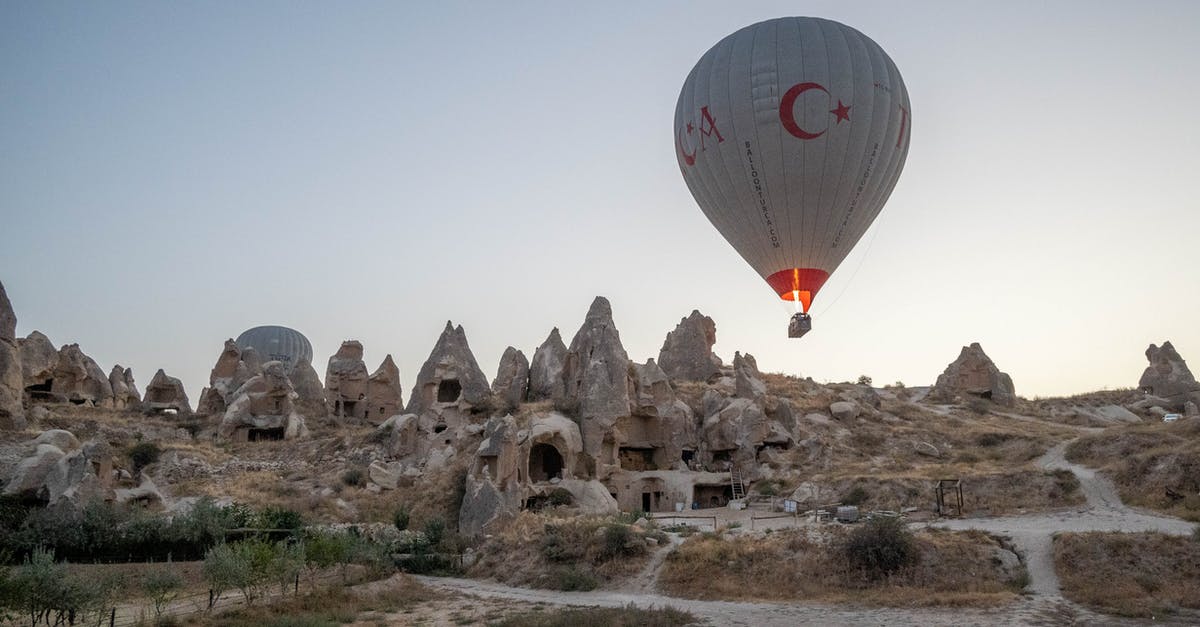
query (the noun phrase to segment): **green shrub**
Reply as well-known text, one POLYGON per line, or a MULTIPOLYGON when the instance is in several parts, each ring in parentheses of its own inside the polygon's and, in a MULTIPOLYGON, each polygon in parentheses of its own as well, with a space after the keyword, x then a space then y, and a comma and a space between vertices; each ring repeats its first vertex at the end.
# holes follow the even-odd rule
POLYGON ((289 530, 294 531, 303 527, 304 523, 302 516, 299 512, 281 507, 269 506, 258 513, 256 517, 255 523, 258 528, 267 529, 289 530))
POLYGON ((406 506, 402 505, 396 510, 393 516, 393 523, 396 529, 402 531, 407 530, 410 522, 410 514, 406 506))
POLYGON ((856 382, 859 385, 863 385, 868 386, 872 385, 873 381, 871 377, 866 375, 860 375, 856 382))
POLYGON ((134 474, 140 473, 143 468, 158 461, 161 454, 161 449, 153 442, 142 441, 130 447, 127 453, 132 465, 134 474))
POLYGON ((179 596, 183 586, 183 581, 180 575, 173 570, 169 562, 165 567, 152 570, 144 576, 142 583, 142 590, 153 603, 156 621, 161 623, 163 612, 169 603, 179 596))
POLYGON ((588 591, 593 590, 598 587, 599 581, 586 571, 573 567, 558 570, 554 572, 552 581, 555 589, 566 591, 588 591))
POLYGON ((854 529, 843 542, 841 549, 844 558, 850 567, 859 571, 868 579, 877 580, 915 563, 919 558, 918 548, 914 538, 904 522, 898 518, 875 518, 854 529))
POLYGON ((984 447, 992 447, 997 446, 1011 439, 1012 435, 1001 433, 990 432, 988 433, 983 433, 976 438, 977 445, 984 447))
POLYGON ((548 496, 548 503, 552 506, 568 506, 572 504, 574 500, 574 498, 571 492, 563 488, 559 487, 551 491, 548 496))
POLYGON ((358 468, 353 468, 344 472, 341 477, 342 482, 348 486, 357 487, 361 487, 366 484, 367 478, 362 469, 358 468))
POLYGON ((423 533, 430 546, 435 549, 441 546, 445 536, 446 526, 445 521, 440 518, 432 518, 424 525, 423 533))
POLYGON ((603 532, 603 545, 599 557, 603 560, 619 557, 639 555, 646 552, 646 545, 639 535, 635 533, 630 526, 618 523, 605 525, 603 532))
POLYGON ((870 497, 869 493, 860 485, 855 485, 841 498, 841 502, 846 505, 860 505, 866 502, 870 497))

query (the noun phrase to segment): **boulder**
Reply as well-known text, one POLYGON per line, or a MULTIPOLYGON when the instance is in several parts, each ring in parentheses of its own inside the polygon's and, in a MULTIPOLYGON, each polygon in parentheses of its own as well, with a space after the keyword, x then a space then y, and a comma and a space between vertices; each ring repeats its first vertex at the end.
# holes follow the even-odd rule
POLYGON ((487 479, 468 474, 465 481, 465 491, 459 513, 459 533, 466 538, 473 539, 478 537, 498 523, 512 519, 519 511, 523 494, 518 490, 503 490, 487 479))
POLYGON ((509 345, 504 352, 499 363, 497 374, 492 384, 492 394, 509 410, 514 409, 524 401, 528 394, 530 375, 529 362, 521 351, 509 345))
POLYGON ((1111 404, 1096 407, 1078 406, 1072 407, 1074 415, 1093 420, 1097 422, 1109 424, 1126 423, 1136 423, 1141 422, 1141 418, 1123 407, 1111 404))
POLYGON ((564 391, 562 407, 578 415, 583 439, 584 453, 600 474, 603 466, 616 466, 616 446, 613 430, 618 418, 630 415, 629 380, 629 360, 612 318, 611 306, 608 300, 598 296, 592 304, 581 327, 574 337, 568 350, 563 369, 564 391), (607 447, 603 446, 606 441, 611 444, 607 447), (612 454, 603 455, 606 450, 612 454))
POLYGON ((372 482, 384 489, 397 489, 403 476, 404 464, 397 462, 384 462, 379 460, 375 460, 368 466, 368 476, 372 482))
POLYGON ((147 505, 151 504, 158 505, 165 505, 166 499, 163 494, 148 475, 143 474, 140 482, 137 487, 129 489, 119 489, 115 491, 115 498, 116 502, 124 504, 131 503, 137 503, 147 505))
POLYGON ((844 421, 856 418, 860 412, 860 408, 856 403, 845 401, 837 401, 830 404, 829 409, 832 416, 839 421, 844 421))
POLYGON ((633 387, 631 416, 618 418, 617 429, 623 437, 619 445, 640 448, 653 448, 660 468, 665 469, 681 463, 681 454, 684 449, 696 450, 698 443, 696 425, 692 409, 684 402, 678 399, 667 375, 657 364, 654 359, 650 359, 644 364, 631 363, 631 376, 633 387))
POLYGON ((108 485, 108 477, 112 471, 111 450, 106 443, 93 442, 80 446, 74 435, 64 431, 50 431, 42 434, 33 442, 34 448, 33 453, 18 464, 3 493, 41 501, 48 505, 55 505, 63 501, 78 508, 97 498, 106 499, 112 497, 108 485), (71 449, 66 452, 54 443, 62 444, 71 449))
POLYGON ((366 403, 369 374, 363 360, 363 348, 361 343, 355 340, 348 340, 343 342, 336 353, 329 358, 325 380, 325 395, 330 414, 337 418, 364 418, 368 407, 366 403))
POLYGON ((564 395, 563 370, 567 353, 567 348, 560 335, 558 328, 553 328, 546 340, 536 349, 530 366, 529 379, 528 400, 535 401, 560 398, 564 395))
POLYGON ((132 370, 119 365, 115 365, 109 375, 109 382, 113 392, 112 407, 116 409, 138 409, 141 404, 141 397, 134 380, 132 370))
POLYGON ((1015 404, 1016 398, 1014 387, 1010 376, 1000 371, 984 352, 979 343, 973 343, 969 346, 963 347, 958 358, 950 364, 938 378, 928 397, 935 402, 958 402, 970 397, 984 398, 1000 405, 1011 406, 1015 404))
POLYGON ((1188 417, 1200 417, 1200 407, 1197 403, 1192 401, 1187 401, 1184 406, 1184 415, 1188 417))
POLYGON ((54 446, 64 452, 69 452, 75 450, 80 449, 81 445, 77 438, 71 432, 60 429, 52 429, 43 432, 36 437, 33 442, 35 446, 46 444, 54 446))
POLYGON ((50 388, 52 398, 59 401, 96 406, 112 406, 112 389, 109 383, 108 377, 94 360, 82 352, 78 344, 70 344, 62 347, 59 352, 58 359, 53 372, 53 378, 50 388))
POLYGON ((418 416, 414 414, 404 414, 390 417, 380 425, 377 429, 387 454, 394 458, 401 458, 411 456, 418 452, 419 424, 418 416))
POLYGON ((938 458, 942 455, 937 447, 927 442, 914 442, 914 449, 917 454, 934 458, 938 458))
POLYGON ((761 379, 761 375, 757 367, 756 361, 752 355, 735 352, 735 356, 733 361, 735 380, 735 393, 738 397, 762 400, 765 396, 767 391, 766 385, 761 379))
POLYGON ((271 361, 263 365, 261 374, 253 377, 239 388, 224 415, 217 431, 221 437, 238 441, 278 440, 291 439, 307 435, 307 429, 303 418, 295 410, 294 401, 297 396, 288 377, 286 365, 278 361, 271 361))
POLYGON ((15 336, 16 317, 2 283, 0 283, 0 430, 9 430, 22 429, 27 425, 23 405, 23 376, 20 349, 15 336))
POLYGON ((40 332, 35 330, 25 338, 17 340, 20 350, 21 369, 25 388, 44 388, 43 392, 48 393, 54 376, 54 371, 59 359, 59 351, 48 337, 40 332))
POLYGON ((400 414, 403 409, 402 394, 399 369, 394 362, 392 356, 388 354, 375 372, 369 376, 367 387, 367 408, 364 413, 364 418, 373 423, 380 424, 393 416, 400 414))
POLYGON ((667 335, 658 357, 658 365, 670 378, 676 380, 707 381, 719 372, 722 365, 721 361, 711 350, 716 341, 715 321, 695 310, 688 316, 682 319, 673 331, 667 335))
POLYGON ((145 411, 154 413, 172 411, 182 415, 191 413, 190 403, 182 382, 177 378, 168 376, 163 369, 159 369, 147 387, 142 405, 145 411))
POLYGON ((318 419, 328 417, 328 407, 324 387, 310 361, 302 356, 297 361, 288 375, 291 383, 297 395, 295 402, 296 411, 302 416, 308 419, 318 419))
POLYGON ((428 358, 419 372, 406 412, 420 414, 428 410, 450 404, 462 410, 485 407, 491 397, 491 388, 485 374, 481 370, 470 348, 462 325, 455 327, 449 320, 428 358))
POLYGON ((1149 363, 1139 381, 1139 388, 1147 393, 1167 400, 1166 409, 1181 410, 1188 401, 1200 402, 1200 386, 1182 358, 1168 340, 1161 347, 1151 344, 1145 353, 1149 363))

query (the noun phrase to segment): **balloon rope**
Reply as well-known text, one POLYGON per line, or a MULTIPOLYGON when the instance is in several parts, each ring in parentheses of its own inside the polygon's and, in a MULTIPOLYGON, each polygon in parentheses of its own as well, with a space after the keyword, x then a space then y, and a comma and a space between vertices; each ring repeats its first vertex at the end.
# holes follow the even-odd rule
POLYGON ((837 296, 827 305, 823 307, 819 313, 814 312, 813 316, 816 317, 823 315, 830 310, 846 292, 848 288, 853 282, 866 259, 879 233, 882 229, 882 220, 878 220, 875 225, 876 228, 869 243, 852 274, 837 296))

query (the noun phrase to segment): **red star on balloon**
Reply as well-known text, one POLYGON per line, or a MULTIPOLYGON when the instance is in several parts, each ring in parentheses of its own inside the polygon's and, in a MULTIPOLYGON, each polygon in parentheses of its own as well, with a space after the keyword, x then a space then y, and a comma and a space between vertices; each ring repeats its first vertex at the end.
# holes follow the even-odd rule
POLYGON ((836 123, 841 124, 839 123, 843 120, 849 121, 849 117, 848 113, 851 107, 842 103, 843 102, 839 99, 837 108, 829 111, 836 116, 836 123))

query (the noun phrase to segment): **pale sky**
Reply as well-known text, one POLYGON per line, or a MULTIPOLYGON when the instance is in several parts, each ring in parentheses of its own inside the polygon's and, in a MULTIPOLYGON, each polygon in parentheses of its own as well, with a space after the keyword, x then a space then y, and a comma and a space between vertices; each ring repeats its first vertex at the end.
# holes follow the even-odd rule
POLYGON ((1200 2, 667 2, 567 3, 550 1, 490 3, 129 2, 0 4, 0 276, 17 310, 20 335, 41 329, 57 344, 76 342, 107 371, 116 362, 132 367, 142 389, 159 366, 184 380, 194 404, 225 339, 258 324, 292 325, 311 338, 318 373, 343 339, 362 340, 371 371, 390 352, 402 370, 405 398, 447 318, 461 325, 489 379, 507 344, 531 353, 555 325, 569 343, 594 295, 606 295, 631 359, 655 358, 666 333, 695 307, 717 320, 717 353, 728 362, 736 349, 755 354, 761 368, 837 382, 868 374, 878 383, 928 384, 969 342, 978 341, 1026 397, 1135 386, 1148 344, 1169 339, 1200 366, 1200 202, 1194 192, 1200 168, 1200 2), (672 118, 680 87, 696 60, 720 38, 749 23, 785 15, 811 15, 845 22, 880 43, 902 72, 912 100, 911 150, 901 179, 879 219, 814 301, 814 331, 799 342, 785 338, 789 310, 702 216, 681 178, 673 151, 672 118))

